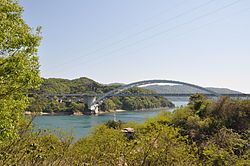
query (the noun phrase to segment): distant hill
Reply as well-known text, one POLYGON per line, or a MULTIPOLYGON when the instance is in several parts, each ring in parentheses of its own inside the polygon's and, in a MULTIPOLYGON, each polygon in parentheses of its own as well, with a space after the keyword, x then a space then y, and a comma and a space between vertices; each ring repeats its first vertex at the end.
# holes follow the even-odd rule
MULTIPOLYGON (((183 85, 149 85, 150 86, 146 86, 143 88, 148 89, 154 91, 157 93, 191 93, 189 94, 198 93, 204 93, 204 94, 208 93, 201 90, 187 86, 183 85)), ((208 87, 206 88, 220 94, 240 94, 241 92, 236 91, 225 88, 220 88, 208 87)), ((166 99, 169 99, 171 101, 188 101, 189 97, 169 97, 166 99)))
POLYGON ((46 93, 103 93, 104 88, 105 89, 103 85, 98 83, 91 79, 84 77, 80 77, 82 78, 79 78, 71 80, 59 78, 52 78, 44 79, 44 81, 41 87, 41 92, 46 93))
POLYGON ((127 84, 121 83, 111 83, 109 84, 104 84, 107 86, 122 86, 127 84))
MULTIPOLYGON (((201 90, 187 86, 183 85, 152 85, 148 85, 150 86, 145 86, 144 88, 155 91, 155 92, 160 93, 208 93, 201 90)), ((237 91, 225 88, 221 88, 207 87, 207 89, 211 90, 220 94, 237 94, 242 93, 237 91)))

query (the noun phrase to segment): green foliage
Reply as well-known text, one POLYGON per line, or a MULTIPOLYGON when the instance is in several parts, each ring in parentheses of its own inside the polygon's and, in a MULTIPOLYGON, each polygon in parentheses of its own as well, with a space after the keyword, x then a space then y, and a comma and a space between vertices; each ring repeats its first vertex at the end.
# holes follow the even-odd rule
POLYGON ((250 104, 249 100, 243 101, 233 100, 229 99, 231 98, 223 97, 217 102, 211 105, 208 116, 213 116, 217 121, 219 126, 226 126, 227 128, 231 128, 237 131, 242 132, 249 129, 250 123, 249 118, 250 120, 250 104))
POLYGON ((195 94, 191 96, 190 95, 189 104, 188 105, 192 106, 194 110, 199 110, 200 109, 202 105, 205 100, 205 96, 201 94, 195 94))
POLYGON ((93 134, 87 137, 82 139, 77 142, 72 146, 68 155, 75 166, 76 165, 81 165, 79 164, 86 165, 118 165, 120 160, 122 159, 122 153, 126 150, 126 146, 125 146, 127 142, 124 138, 124 135, 118 130, 104 126, 100 126, 102 127, 97 128, 93 134))
POLYGON ((73 164, 78 164, 83 163, 87 165, 185 165, 196 165, 197 159, 187 144, 184 137, 181 137, 178 132, 178 129, 164 125, 156 124, 152 123, 148 123, 139 127, 140 128, 135 128, 136 132, 136 138, 130 140, 121 132, 112 128, 108 128, 105 126, 101 126, 91 135, 78 141, 72 148, 70 151, 72 159, 75 163, 73 164))
POLYGON ((33 95, 32 99, 31 97, 30 100, 30 104, 26 110, 32 112, 40 113, 41 112, 44 110, 46 110, 47 104, 49 102, 47 98, 45 96, 39 95, 33 95))
POLYGON ((72 142, 72 139, 67 137, 59 137, 49 132, 45 131, 40 131, 36 132, 26 132, 22 134, 20 138, 19 138, 14 141, 10 141, 0 147, 0 165, 61 165, 65 155, 68 149, 72 142))
POLYGON ((109 128, 117 129, 121 129, 123 122, 119 120, 118 121, 110 120, 106 122, 105 125, 109 128))
POLYGON ((29 89, 34 89, 38 87, 41 82, 39 75, 39 69, 38 59, 36 55, 39 44, 41 37, 39 36, 40 28, 39 28, 33 33, 31 28, 26 24, 22 18, 22 7, 20 7, 16 1, 8 0, 0 0, 0 120, 0 144, 6 140, 18 138, 18 127, 20 123, 24 120, 23 115, 23 111, 28 105, 28 99, 26 95, 29 89))
POLYGON ((100 107, 100 110, 107 111, 111 110, 115 110, 119 108, 118 107, 115 102, 111 99, 107 99, 107 101, 106 99, 100 107))
POLYGON ((70 112, 83 112, 85 108, 85 105, 82 103, 72 102, 68 102, 70 103, 66 104, 66 106, 70 112))
POLYGON ((190 103, 188 107, 179 109, 174 112, 170 117, 173 120, 168 124, 181 128, 181 133, 183 136, 186 135, 198 146, 200 158, 202 159, 202 163, 206 165, 234 165, 237 163, 247 163, 250 156, 248 151, 249 147, 249 123, 250 115, 249 117, 250 109, 249 100, 235 100, 225 97, 218 99, 218 101, 212 101, 199 97, 192 97, 190 103))
POLYGON ((53 99, 50 103, 49 101, 49 105, 44 109, 48 111, 47 112, 51 111, 52 112, 59 112, 63 110, 66 110, 65 103, 62 102, 57 99, 54 100, 53 99))
POLYGON ((49 93, 51 94, 56 93, 58 94, 63 93, 83 93, 87 94, 98 93, 102 93, 104 89, 105 86, 102 85, 92 80, 85 77, 82 77, 77 79, 71 80, 56 78, 54 78, 44 79, 43 85, 42 83, 39 93, 49 93))

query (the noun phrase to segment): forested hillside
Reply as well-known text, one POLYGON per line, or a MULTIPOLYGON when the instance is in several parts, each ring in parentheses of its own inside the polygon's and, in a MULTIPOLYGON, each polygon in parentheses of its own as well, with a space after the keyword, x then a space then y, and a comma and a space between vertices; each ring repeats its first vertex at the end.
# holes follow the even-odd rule
MULTIPOLYGON (((152 90, 158 93, 193 93, 191 94, 198 93, 204 93, 204 94, 208 93, 201 90, 191 87, 183 85, 150 85, 145 87, 147 89, 152 90)), ((237 91, 225 88, 218 88, 208 87, 206 88, 220 94, 237 94, 242 93, 237 91)))
MULTIPOLYGON (((61 113, 66 113, 71 114, 77 112, 83 112, 87 109, 86 104, 83 100, 75 99, 66 100, 60 101, 56 97, 52 99, 45 96, 48 94, 62 94, 68 93, 75 94, 96 94, 105 93, 112 90, 122 85, 117 84, 109 85, 104 85, 96 82, 86 77, 82 77, 77 79, 71 80, 66 79, 54 78, 45 79, 41 86, 40 90, 31 91, 31 104, 27 111, 36 112, 61 113)), ((174 106, 171 102, 166 99, 162 97, 112 97, 104 102, 100 107, 100 111, 107 111, 120 109, 127 110, 136 110, 153 108, 166 107, 172 107, 174 106)), ((126 93, 155 93, 154 91, 136 87, 123 92, 126 93)))

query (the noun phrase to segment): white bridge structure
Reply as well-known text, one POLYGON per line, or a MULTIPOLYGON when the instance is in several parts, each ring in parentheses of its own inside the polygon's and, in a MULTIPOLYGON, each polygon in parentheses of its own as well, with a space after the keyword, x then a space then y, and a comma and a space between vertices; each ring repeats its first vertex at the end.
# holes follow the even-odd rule
POLYGON ((239 97, 237 98, 243 97, 247 97, 247 99, 250 95, 241 93, 239 94, 220 94, 213 91, 197 85, 189 83, 179 81, 171 80, 143 80, 145 81, 140 81, 121 86, 115 89, 103 94, 47 94, 47 96, 54 97, 54 96, 61 97, 73 97, 86 98, 87 100, 88 109, 94 114, 98 114, 98 106, 104 102, 107 99, 111 97, 118 96, 154 96, 175 97, 188 97, 192 95, 191 93, 165 93, 145 94, 137 93, 139 94, 122 93, 122 92, 131 88, 145 85, 154 84, 163 84, 161 83, 168 84, 172 84, 183 85, 197 89, 202 91, 204 95, 211 97, 227 96, 232 97, 239 97))

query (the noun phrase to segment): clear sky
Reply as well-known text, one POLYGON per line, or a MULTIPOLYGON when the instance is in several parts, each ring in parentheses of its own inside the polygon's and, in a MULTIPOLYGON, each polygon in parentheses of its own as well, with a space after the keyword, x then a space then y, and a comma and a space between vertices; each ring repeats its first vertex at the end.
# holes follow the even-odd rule
POLYGON ((192 83, 203 86, 216 87, 224 87, 250 93, 250 0, 127 0, 31 0, 19 0, 25 9, 24 18, 31 27, 42 26, 43 39, 39 51, 42 77, 58 77, 71 79, 85 76, 102 83, 120 82, 127 83, 147 79, 172 79, 192 83))

